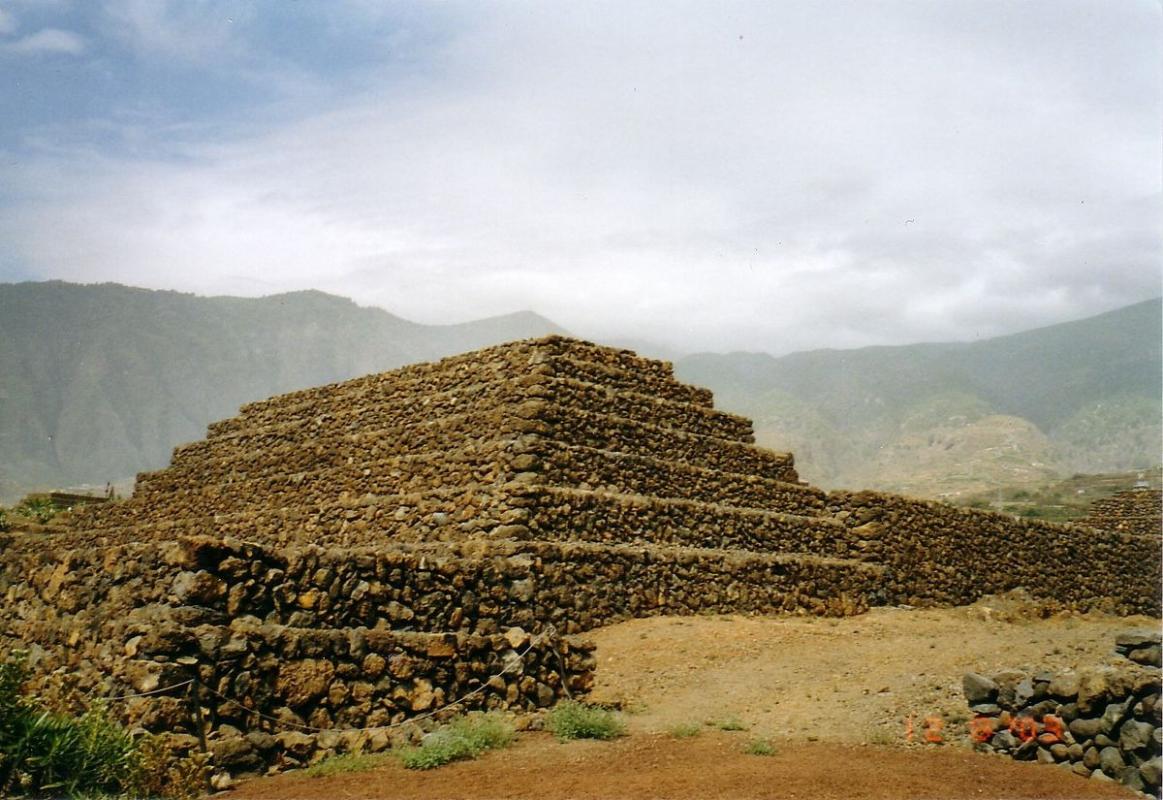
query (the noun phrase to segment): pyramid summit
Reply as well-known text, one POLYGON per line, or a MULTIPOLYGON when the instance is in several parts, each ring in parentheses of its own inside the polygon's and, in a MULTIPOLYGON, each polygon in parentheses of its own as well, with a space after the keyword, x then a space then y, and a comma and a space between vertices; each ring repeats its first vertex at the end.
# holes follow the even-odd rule
MULTIPOLYGON (((627 617, 708 612, 854 614, 882 604, 960 604, 1018 586, 1061 606, 1159 614, 1159 535, 1036 522, 872 492, 826 492, 799 481, 791 455, 756 447, 749 420, 715 410, 710 391, 677 382, 670 364, 560 336, 522 341, 248 404, 236 417, 212 424, 205 440, 176 448, 170 467, 140 476, 131 499, 78 511, 66 530, 5 536, 0 556, 5 644, 39 647, 38 676, 48 685, 65 673, 92 695, 121 695, 197 681, 212 730, 264 731, 231 772, 304 758, 277 736, 289 727, 358 735, 402 725, 467 697, 467 707, 535 708, 587 690, 594 674, 592 646, 575 635, 627 617)), ((165 692, 120 709, 127 720, 153 730, 191 732, 195 724, 165 692)))

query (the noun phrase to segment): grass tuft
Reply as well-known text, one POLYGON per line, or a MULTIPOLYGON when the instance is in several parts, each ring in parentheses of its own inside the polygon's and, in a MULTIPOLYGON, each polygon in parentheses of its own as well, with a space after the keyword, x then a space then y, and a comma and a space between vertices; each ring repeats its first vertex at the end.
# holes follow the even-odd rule
POLYGON ((747 730, 747 726, 737 717, 730 717, 717 723, 718 730, 731 732, 738 731, 743 731, 747 730))
POLYGON ((668 732, 670 736, 677 739, 690 738, 698 735, 701 731, 701 727, 695 723, 684 723, 672 727, 668 732))
POLYGON ((497 713, 471 714, 455 721, 425 736, 419 746, 402 749, 398 754, 403 766, 409 769, 423 770, 436 768, 452 761, 475 758, 486 750, 502 748, 510 744, 515 736, 512 726, 497 713))
POLYGON ((303 773, 307 776, 313 778, 322 778, 342 774, 367 771, 385 762, 385 756, 379 755, 352 753, 348 753, 327 758, 307 768, 303 773))
POLYGON ((617 714, 606 709, 573 701, 566 701, 558 704, 547 714, 546 727, 560 740, 586 738, 606 740, 625 735, 626 726, 617 714))
POLYGON ((745 750, 747 754, 759 756, 774 756, 778 751, 770 739, 753 739, 747 746, 745 750))

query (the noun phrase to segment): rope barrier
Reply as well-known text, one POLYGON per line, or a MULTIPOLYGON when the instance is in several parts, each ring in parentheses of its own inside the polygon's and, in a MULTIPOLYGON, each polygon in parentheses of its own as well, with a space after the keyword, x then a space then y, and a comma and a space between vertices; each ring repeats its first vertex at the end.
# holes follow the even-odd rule
POLYGON ((158 695, 169 691, 189 685, 195 682, 196 678, 192 678, 172 685, 141 693, 133 693, 107 697, 97 698, 104 701, 113 701, 158 695))

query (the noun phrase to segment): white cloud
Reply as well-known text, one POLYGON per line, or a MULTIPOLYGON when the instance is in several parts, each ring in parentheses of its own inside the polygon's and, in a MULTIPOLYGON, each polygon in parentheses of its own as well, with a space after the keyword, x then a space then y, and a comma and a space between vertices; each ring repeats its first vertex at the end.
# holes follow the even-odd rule
MULTIPOLYGON (((768 5, 497 6, 495 15, 431 54, 422 78, 386 74, 370 91, 263 133, 202 145, 177 163, 59 155, 0 175, 39 197, 0 218, 0 240, 47 276, 247 295, 310 286, 349 295, 425 322, 452 321, 532 307, 580 334, 650 337, 690 348, 796 349, 992 335, 1096 312, 1159 293, 1160 86, 1153 74, 1159 50, 1157 21, 1130 20, 1108 44, 1066 24, 1054 47, 1041 46, 1040 16, 1001 33, 915 17, 912 6, 786 4, 768 5), (1092 88, 1129 67, 1142 88, 1135 107, 1092 88)), ((185 43, 172 6, 120 3, 139 40, 181 55, 246 45, 208 22, 209 5, 190 6, 200 17, 185 43)), ((1039 6, 1061 28, 1061 4, 1039 6)))
POLYGON ((213 64, 225 55, 236 56, 246 51, 239 31, 255 16, 252 5, 231 0, 111 0, 103 5, 110 34, 143 52, 200 64, 213 64))
POLYGON ((85 42, 83 38, 74 32, 52 28, 45 28, 35 33, 11 42, 0 44, 0 53, 7 53, 17 55, 33 55, 50 54, 79 55, 85 51, 85 42))

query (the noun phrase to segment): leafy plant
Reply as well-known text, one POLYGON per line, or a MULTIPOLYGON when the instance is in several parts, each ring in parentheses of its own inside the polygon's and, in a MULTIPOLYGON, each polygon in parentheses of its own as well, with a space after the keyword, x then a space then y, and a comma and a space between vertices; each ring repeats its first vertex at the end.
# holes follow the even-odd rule
POLYGON ((624 735, 626 731, 625 725, 617 714, 604 708, 588 705, 574 701, 565 701, 555 706, 549 713, 546 720, 546 727, 560 740, 587 738, 606 740, 624 735))
POLYGON ((684 723, 672 727, 669 731, 670 736, 674 738, 690 738, 696 736, 701 732, 701 728, 698 724, 692 723, 684 723))
POLYGON ((134 765, 124 782, 125 791, 132 798, 154 798, 163 797, 172 800, 197 800, 205 795, 212 770, 208 754, 196 753, 179 758, 168 745, 164 736, 151 736, 136 740, 137 751, 134 765))
POLYGON ((753 739, 747 746, 745 750, 747 754, 759 756, 774 756, 778 751, 770 739, 753 739))
POLYGON ((514 730, 500 715, 493 713, 471 714, 427 735, 418 747, 405 748, 398 753, 405 768, 422 770, 436 768, 452 761, 475 758, 487 750, 508 746, 514 738, 514 730))
POLYGON ((164 796, 186 800, 202 795, 205 785, 204 766, 190 760, 178 761, 160 752, 152 737, 137 741, 98 703, 77 718, 48 710, 21 690, 28 676, 25 652, 17 651, 0 664, 0 796, 43 795, 77 797, 99 795, 164 796))
POLYGON ((41 524, 47 524, 59 511, 53 503, 47 498, 42 497, 38 498, 29 497, 24 500, 15 510, 24 516, 32 518, 41 524))
POLYGON ((316 778, 328 777, 336 775, 370 770, 384 762, 384 756, 356 753, 348 753, 327 758, 307 768, 304 773, 309 777, 316 778))

